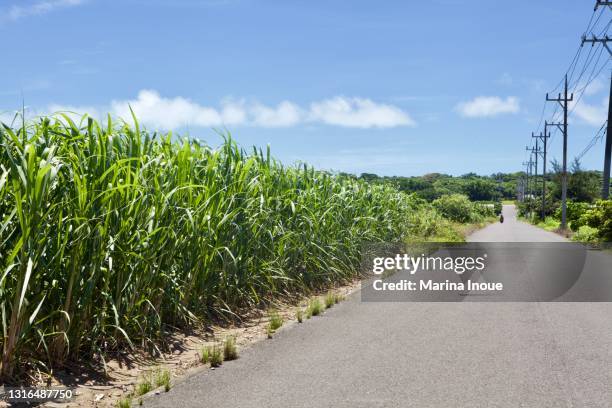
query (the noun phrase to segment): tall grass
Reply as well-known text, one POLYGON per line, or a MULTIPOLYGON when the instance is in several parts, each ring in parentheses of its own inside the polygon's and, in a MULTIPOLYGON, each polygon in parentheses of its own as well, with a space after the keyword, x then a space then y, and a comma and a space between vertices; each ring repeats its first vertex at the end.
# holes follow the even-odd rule
POLYGON ((63 114, 14 127, 0 126, 0 304, 2 335, 1 377, 14 377, 16 367, 27 360, 50 368, 72 358, 99 356, 120 347, 149 346, 162 336, 166 326, 180 327, 213 315, 230 314, 274 296, 321 287, 353 277, 358 269, 359 251, 362 241, 397 241, 411 229, 406 215, 417 205, 412 198, 388 186, 370 185, 360 181, 317 171, 307 166, 285 167, 262 150, 243 151, 230 138, 217 150, 193 140, 177 139, 170 134, 159 135, 141 130, 135 118, 133 124, 108 120, 104 125, 84 116, 79 124, 63 114))

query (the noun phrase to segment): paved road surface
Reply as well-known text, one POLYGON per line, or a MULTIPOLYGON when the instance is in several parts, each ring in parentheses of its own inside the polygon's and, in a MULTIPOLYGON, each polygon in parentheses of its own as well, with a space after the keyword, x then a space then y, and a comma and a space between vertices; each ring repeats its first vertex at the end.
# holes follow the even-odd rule
MULTIPOLYGON (((244 351, 238 360, 225 363, 220 369, 207 371, 189 378, 167 393, 144 401, 146 407, 356 407, 612 407, 612 303, 373 303, 361 302, 358 294, 334 307, 322 316, 279 332, 274 339, 261 342, 244 351)), ((561 237, 517 221, 514 206, 504 206, 505 223, 492 225, 472 235, 471 241, 561 241, 561 237)))

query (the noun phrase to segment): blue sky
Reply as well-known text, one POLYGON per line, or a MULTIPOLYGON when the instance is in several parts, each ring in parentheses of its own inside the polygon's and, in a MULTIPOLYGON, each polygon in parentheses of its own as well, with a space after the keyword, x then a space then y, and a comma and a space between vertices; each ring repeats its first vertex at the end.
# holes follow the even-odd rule
MULTIPOLYGON (((149 129, 171 129, 218 145, 219 139, 211 129, 226 127, 243 146, 270 144, 274 155, 287 164, 302 160, 322 168, 358 173, 371 172, 387 175, 418 175, 430 172, 457 174, 520 170, 531 131, 537 131, 546 92, 554 89, 571 62, 593 12, 593 2, 563 0, 498 2, 474 0, 390 1, 118 0, 0 0, 0 46, 5 57, 0 65, 0 107, 4 120, 25 100, 30 116, 62 110, 124 116, 130 104, 149 129)), ((574 88, 586 91, 570 117, 569 159, 582 151, 606 120, 610 68, 608 55, 595 48, 585 74, 577 80, 591 47, 585 47, 577 64, 574 88), (600 75, 589 75, 593 66, 600 75)), ((599 141, 582 159, 585 168, 601 169, 603 160, 603 144, 599 141)), ((612 10, 603 10, 593 31, 599 33, 610 21, 612 10)), ((560 158, 561 138, 557 133, 551 144, 552 155, 560 158)), ((554 104, 548 103, 545 120, 553 113, 554 104)))

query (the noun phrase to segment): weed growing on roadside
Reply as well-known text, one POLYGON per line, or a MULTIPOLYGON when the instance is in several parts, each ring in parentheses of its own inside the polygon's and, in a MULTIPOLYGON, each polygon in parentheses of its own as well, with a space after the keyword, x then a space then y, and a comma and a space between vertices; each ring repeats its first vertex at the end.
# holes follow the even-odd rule
POLYGON ((213 346, 209 348, 210 361, 211 367, 218 367, 222 364, 223 360, 223 354, 221 349, 216 345, 213 346))
POLYGON ((227 361, 232 360, 234 360, 238 358, 238 353, 236 345, 236 341, 235 337, 230 336, 229 335, 224 342, 223 347, 223 359, 227 361))
POLYGON ((334 293, 331 291, 329 291, 326 295, 324 300, 326 309, 331 308, 336 302, 337 304, 336 299, 334 293))
POLYGON ((303 321, 303 311, 300 309, 299 308, 296 312, 296 318, 299 323, 302 323, 303 321))
POLYGON ((321 314, 324 309, 323 310, 323 305, 320 300, 319 298, 315 298, 309 303, 307 311, 307 315, 312 316, 317 316, 321 314))
POLYGON ((143 395, 149 392, 153 389, 153 386, 150 375, 145 375, 142 381, 137 385, 136 390, 136 394, 139 396, 143 395))
POLYGON ((131 399, 127 397, 124 397, 117 401, 116 406, 118 408, 131 408, 131 399))
POLYGON ((209 349, 207 346, 203 346, 201 349, 200 354, 200 362, 204 364, 207 364, 210 360, 210 354, 209 349))
POLYGON ((166 393, 170 390, 170 381, 171 377, 170 375, 170 371, 166 369, 159 369, 155 374, 155 383, 156 387, 160 387, 163 386, 166 393))
POLYGON ((284 321, 282 317, 278 312, 270 312, 269 315, 269 325, 272 330, 275 331, 283 325, 284 321))

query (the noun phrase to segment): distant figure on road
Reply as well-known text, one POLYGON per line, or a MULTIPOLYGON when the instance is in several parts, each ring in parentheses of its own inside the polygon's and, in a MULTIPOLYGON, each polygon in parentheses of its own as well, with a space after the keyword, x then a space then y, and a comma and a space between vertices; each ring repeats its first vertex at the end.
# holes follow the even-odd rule
POLYGON ((504 221, 504 219, 503 214, 500 214, 500 223, 503 223, 504 221))

